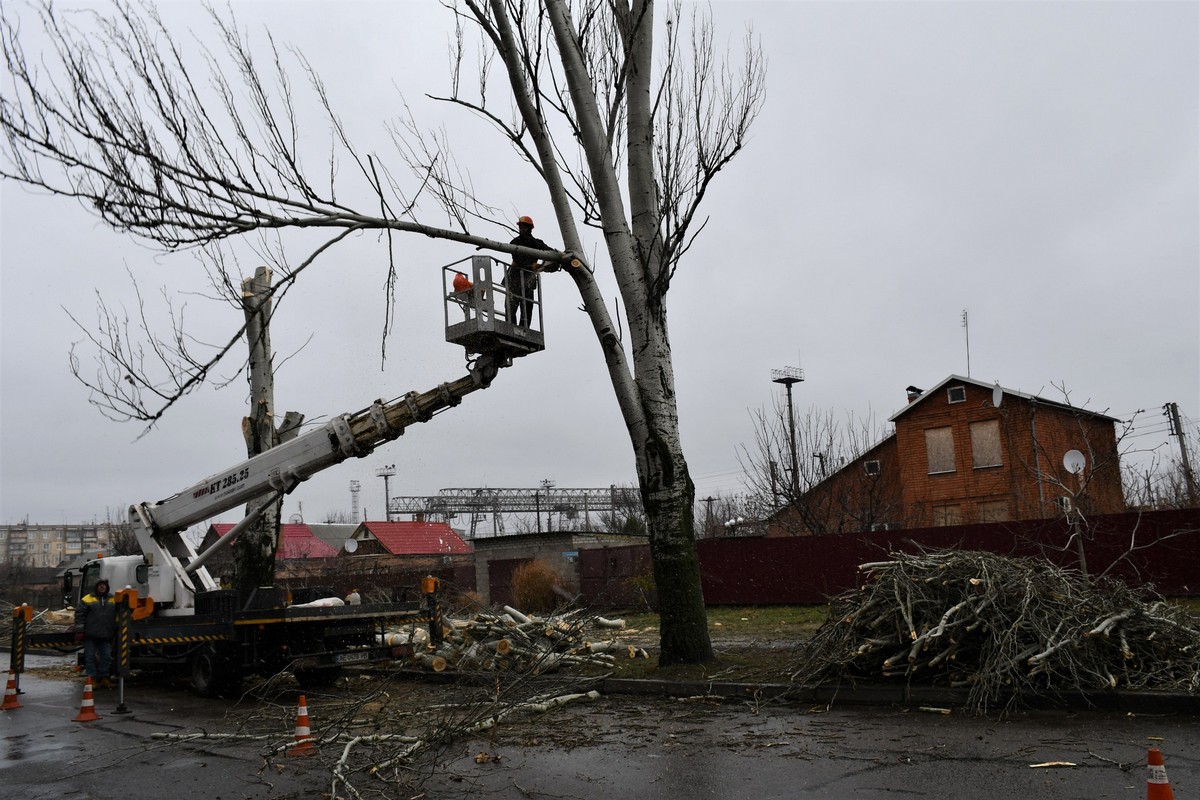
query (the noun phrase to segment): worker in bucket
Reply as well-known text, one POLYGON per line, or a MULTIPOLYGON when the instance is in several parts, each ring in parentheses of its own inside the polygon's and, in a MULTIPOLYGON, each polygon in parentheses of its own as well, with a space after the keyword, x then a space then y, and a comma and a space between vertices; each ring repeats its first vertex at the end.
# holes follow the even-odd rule
MULTIPOLYGON (((557 271, 557 264, 544 265, 536 258, 515 254, 502 283, 507 289, 507 322, 530 327, 537 283, 537 274, 544 269, 549 272, 557 271)), ((530 216, 521 216, 517 222, 519 235, 511 240, 510 244, 541 250, 554 250, 549 245, 532 235, 534 224, 530 216)))
POLYGON ((86 675, 91 678, 93 685, 110 688, 115 685, 110 676, 114 638, 116 633, 116 600, 110 593, 108 580, 101 578, 95 584, 93 591, 83 597, 75 613, 75 637, 77 643, 83 643, 86 675))

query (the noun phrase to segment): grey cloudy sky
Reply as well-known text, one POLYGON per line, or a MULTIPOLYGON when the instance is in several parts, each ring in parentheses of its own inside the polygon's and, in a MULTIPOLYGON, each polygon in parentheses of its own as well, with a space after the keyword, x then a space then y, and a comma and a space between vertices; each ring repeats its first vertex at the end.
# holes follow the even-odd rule
MULTIPOLYGON (((928 387, 968 367, 961 312, 969 309, 971 377, 1059 400, 1064 385, 1074 403, 1125 418, 1145 408, 1131 444, 1167 453, 1162 405, 1173 400, 1190 419, 1200 418, 1200 61, 1200 6, 1192 2, 1045 3, 1041 2, 789 3, 723 2, 713 6, 719 29, 735 48, 745 25, 753 26, 769 59, 767 101, 748 148, 716 182, 705 209, 711 218, 671 289, 670 313, 684 446, 700 496, 741 491, 737 449, 754 438, 749 410, 771 405, 771 368, 801 365, 808 378, 794 390, 797 405, 886 419, 903 405, 906 385, 928 387)), ((197 392, 144 438, 138 425, 105 421, 68 371, 68 351, 83 335, 65 313, 92 322, 96 294, 133 309, 130 272, 152 303, 163 286, 180 295, 199 338, 214 341, 241 322, 239 312, 208 300, 192 255, 165 257, 111 232, 71 201, 42 197, 5 181, 0 188, 0 522, 86 522, 136 501, 161 499, 240 460, 246 383, 197 392)), ((361 504, 374 519, 383 516, 383 487, 375 469, 395 463, 392 494, 431 494, 444 487, 601 486, 634 481, 631 453, 594 338, 568 279, 550 275, 545 292, 547 350, 502 373, 492 388, 362 460, 347 462, 308 481, 287 498, 284 513, 313 521, 350 507, 349 482, 362 482, 361 504)), ((402 286, 386 364, 379 367, 386 248, 376 237, 362 236, 325 257, 289 297, 274 322, 278 409, 303 411, 311 422, 455 378, 462 372, 462 353, 443 341, 439 267, 470 254, 451 244, 415 238, 397 240, 402 286)), ((240 22, 255 35, 266 22, 277 40, 297 45, 327 81, 331 99, 364 149, 388 153, 383 127, 408 99, 418 120, 445 127, 482 195, 499 206, 550 223, 545 194, 476 120, 422 96, 445 93, 449 14, 430 3, 234 3, 240 22)), ((164 4, 165 18, 203 27, 196 5, 164 4)), ((311 139, 318 153, 329 137, 314 112, 311 139)), ((536 231, 553 245, 561 239, 548 223, 536 231)), ((257 262, 245 247, 239 261, 249 274, 257 262)))

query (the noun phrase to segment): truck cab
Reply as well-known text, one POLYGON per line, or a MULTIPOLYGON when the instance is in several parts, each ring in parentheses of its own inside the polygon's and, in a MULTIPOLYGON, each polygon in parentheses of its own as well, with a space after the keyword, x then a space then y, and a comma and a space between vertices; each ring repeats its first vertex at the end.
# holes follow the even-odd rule
POLYGON ((64 574, 63 596, 70 597, 72 605, 77 606, 82 596, 92 591, 97 581, 103 578, 107 580, 113 592, 126 588, 136 589, 139 595, 144 597, 150 595, 149 568, 142 555, 134 556, 114 556, 98 558, 86 562, 78 572, 69 571, 64 574))

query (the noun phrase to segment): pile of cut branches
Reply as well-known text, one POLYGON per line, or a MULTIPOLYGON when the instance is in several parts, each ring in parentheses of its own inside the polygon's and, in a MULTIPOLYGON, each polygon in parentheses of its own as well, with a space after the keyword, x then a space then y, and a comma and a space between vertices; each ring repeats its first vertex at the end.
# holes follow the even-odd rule
MULTIPOLYGON (((64 627, 73 623, 74 619, 74 614, 72 610, 40 610, 34 609, 31 619, 26 628, 27 632, 48 632, 61 631, 64 627)), ((0 643, 7 645, 11 639, 13 627, 13 614, 16 606, 8 601, 0 600, 0 643)))
POLYGON ((792 682, 807 683, 884 678, 969 688, 969 707, 979 713, 1000 705, 1011 707, 1033 692, 1039 695, 1117 688, 1200 691, 1200 622, 1182 609, 1110 578, 1095 579, 1034 559, 1020 559, 979 552, 933 551, 916 554, 891 553, 889 560, 860 565, 862 586, 833 600, 828 618, 792 666, 792 682))
MULTIPOLYGON (((436 691, 402 676, 362 673, 351 676, 346 691, 307 695, 305 707, 311 742, 315 745, 315 758, 306 762, 306 768, 326 770, 328 783, 313 792, 329 798, 420 797, 422 782, 442 765, 446 752, 473 738, 485 742, 496 728, 525 723, 548 725, 547 717, 568 705, 592 703, 601 699, 596 680, 533 679, 530 675, 497 674, 488 686, 461 687, 452 692, 436 691)), ((298 742, 298 713, 295 685, 284 672, 254 686, 241 701, 229 710, 221 731, 165 732, 151 734, 152 739, 170 743, 193 742, 219 743, 237 741, 261 743, 265 773, 286 768, 289 752, 298 742)), ((477 759, 500 760, 483 751, 477 759)))
POLYGON ((437 649, 427 645, 414 656, 415 663, 429 670, 489 671, 494 670, 538 674, 552 673, 564 668, 586 666, 612 666, 617 658, 648 658, 646 651, 636 646, 623 644, 614 635, 625 627, 624 622, 586 614, 577 609, 561 611, 545 616, 534 616, 506 606, 499 613, 480 608, 465 616, 448 618, 445 623, 444 641, 437 649))

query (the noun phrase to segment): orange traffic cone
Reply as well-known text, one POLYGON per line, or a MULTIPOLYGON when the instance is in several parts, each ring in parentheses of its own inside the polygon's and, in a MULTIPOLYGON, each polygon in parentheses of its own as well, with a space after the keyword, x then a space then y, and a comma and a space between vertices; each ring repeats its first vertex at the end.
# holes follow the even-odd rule
POLYGON ((0 707, 0 709, 5 711, 17 709, 22 707, 17 698, 17 691, 14 672, 10 669, 4 696, 3 703, 0 707))
POLYGON ((1175 800, 1167 775, 1162 754, 1158 748, 1153 747, 1148 749, 1147 763, 1148 767, 1147 786, 1147 800, 1175 800))
POLYGON ((312 741, 305 695, 300 694, 295 730, 295 736, 296 744, 287 751, 288 756, 305 756, 316 755, 317 751, 316 744, 312 741))
POLYGON ((90 676, 85 679, 80 712, 72 721, 82 722, 95 721, 103 718, 96 714, 94 707, 93 689, 90 676))

